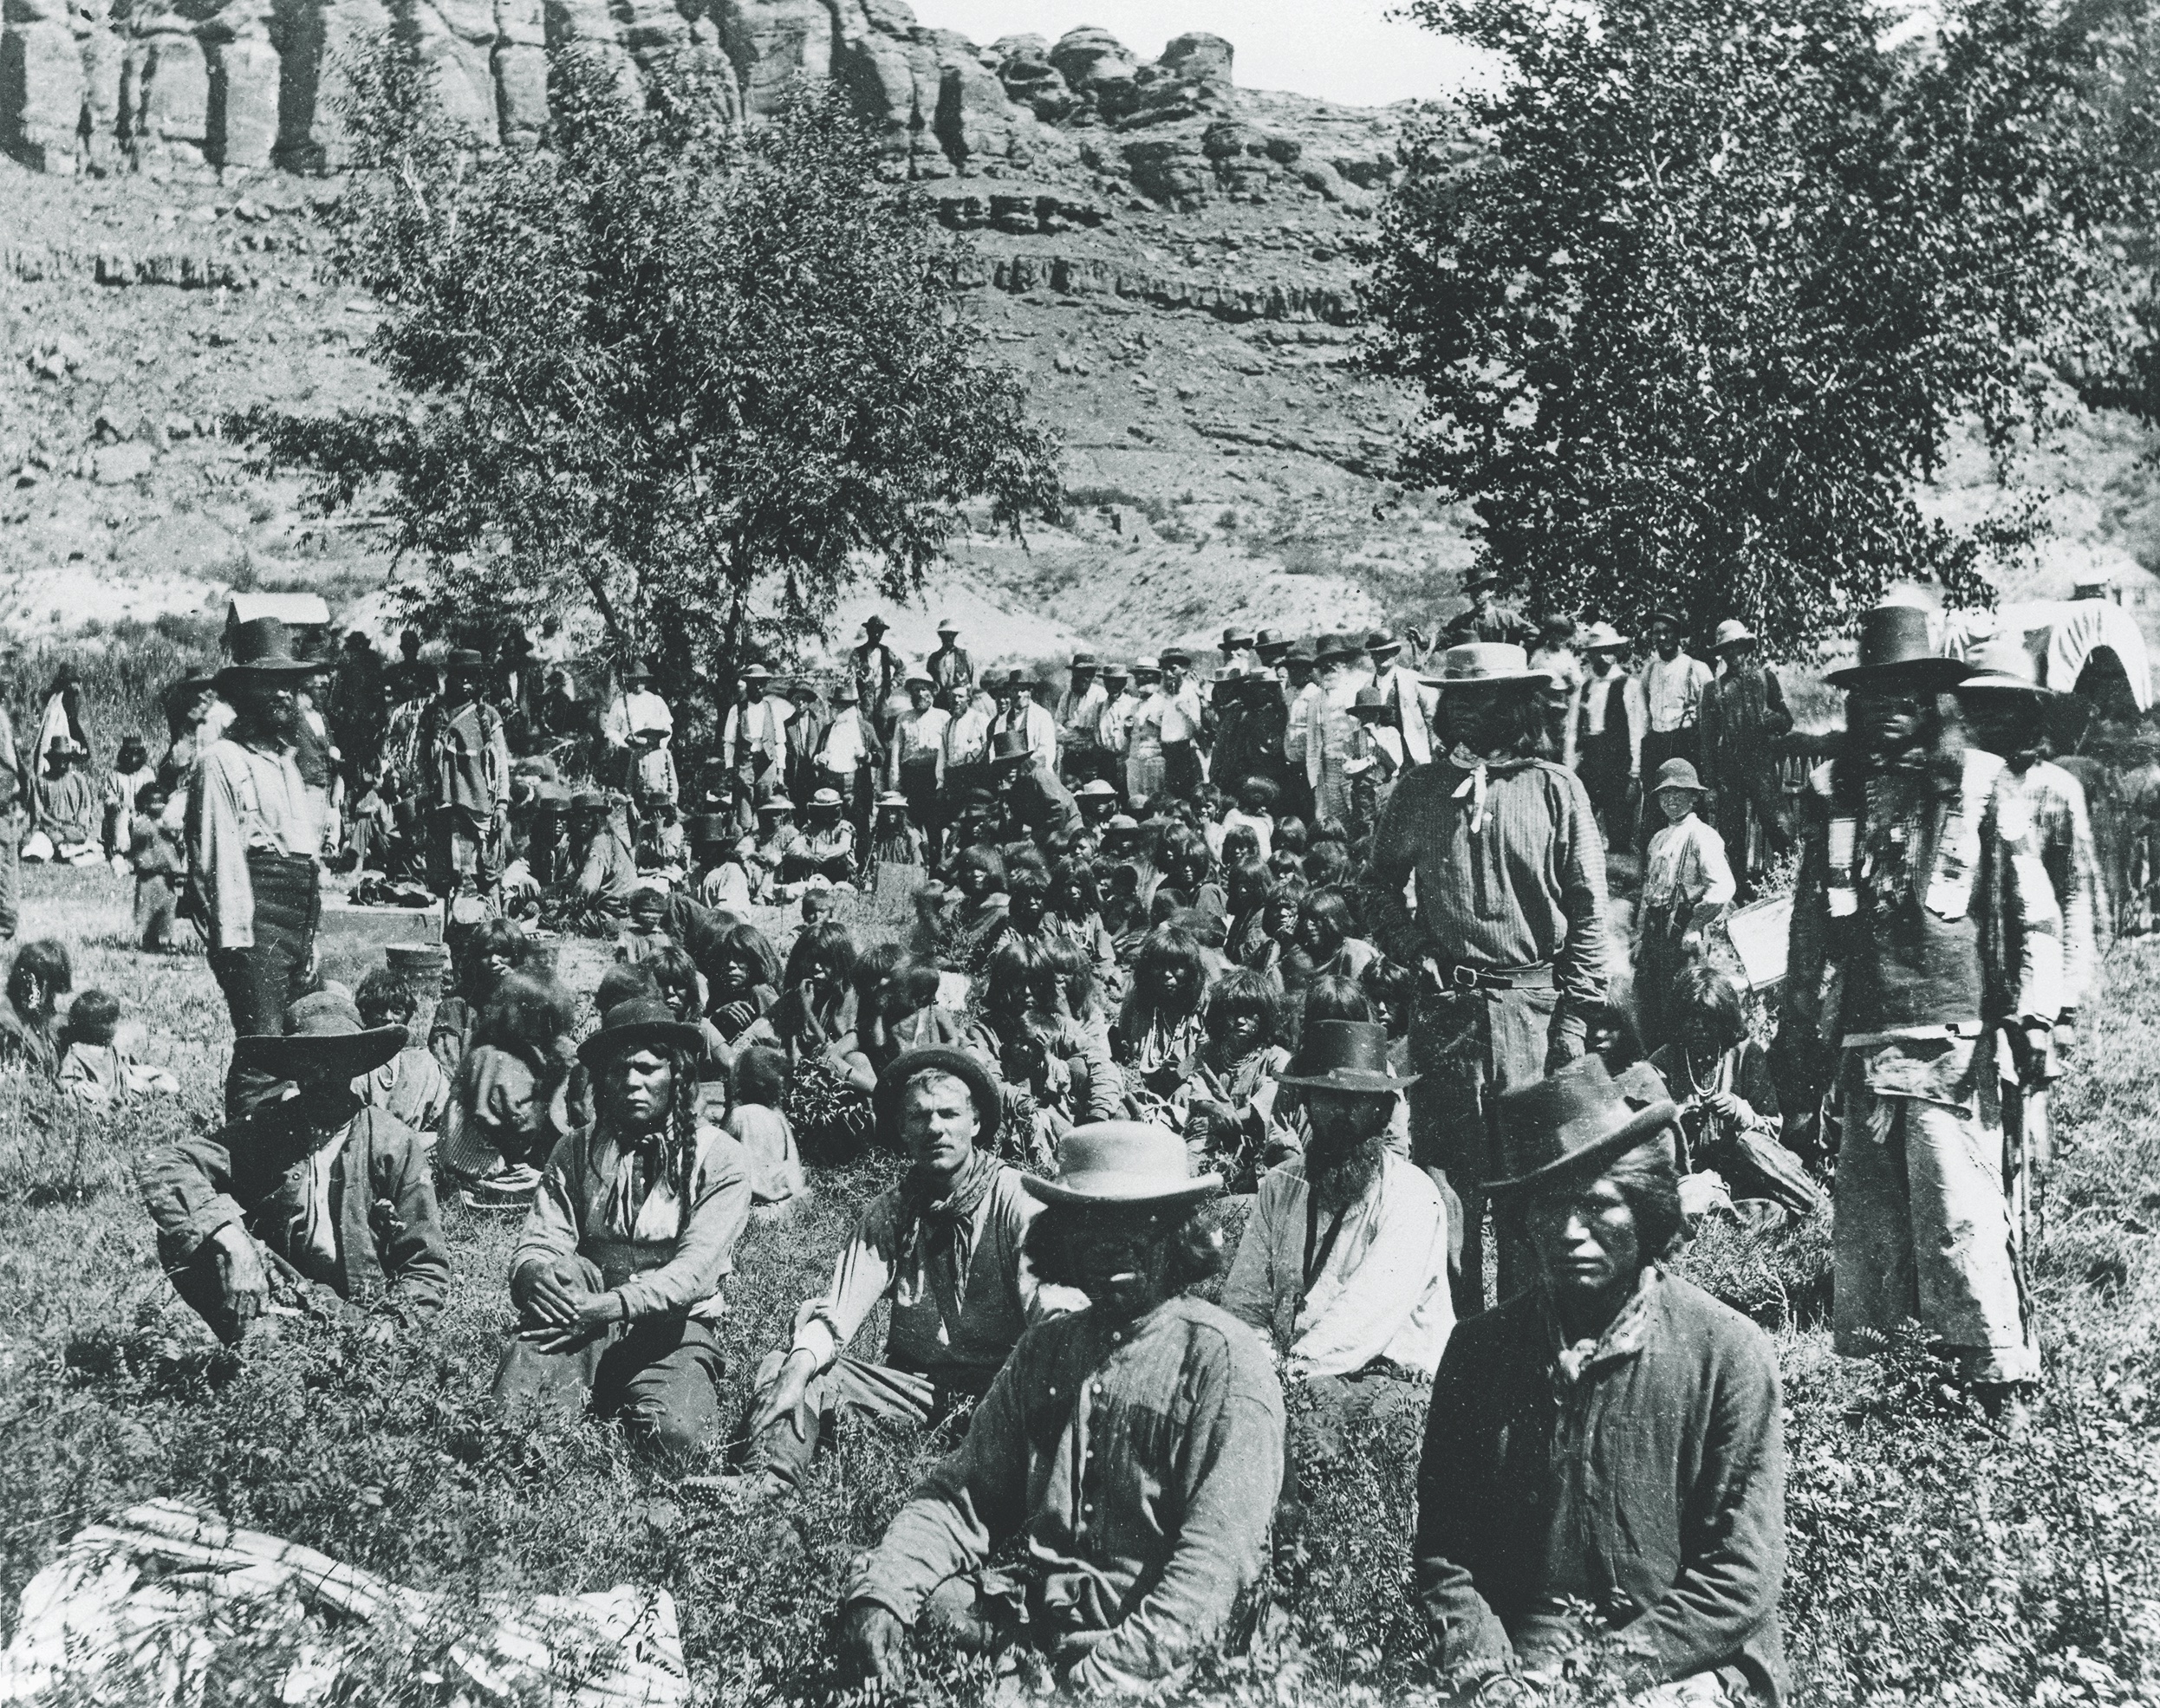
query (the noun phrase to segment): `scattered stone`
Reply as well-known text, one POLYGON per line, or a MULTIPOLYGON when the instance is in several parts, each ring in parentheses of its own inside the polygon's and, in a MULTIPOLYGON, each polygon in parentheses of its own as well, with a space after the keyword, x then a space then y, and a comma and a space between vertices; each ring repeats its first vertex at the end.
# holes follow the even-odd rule
POLYGON ((149 445, 136 441, 106 446, 96 452, 93 461, 93 477, 101 485, 117 485, 129 484, 149 474, 155 465, 155 453, 149 445))

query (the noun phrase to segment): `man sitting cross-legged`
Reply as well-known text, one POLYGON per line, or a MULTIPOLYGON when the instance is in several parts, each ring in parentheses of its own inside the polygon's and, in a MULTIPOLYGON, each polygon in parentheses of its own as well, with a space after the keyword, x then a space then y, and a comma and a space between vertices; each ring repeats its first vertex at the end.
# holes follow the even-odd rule
POLYGON ((1023 1255, 1025 1234, 1038 1207, 1023 1189, 1021 1172, 996 1157, 1000 1103, 997 1083, 975 1055, 934 1046, 900 1054, 882 1074, 875 1095, 876 1119, 888 1141, 903 1144, 914 1163, 900 1184, 870 1204, 838 1261, 828 1291, 802 1307, 790 1350, 769 1354, 758 1374, 745 1477, 727 1491, 764 1497, 790 1491, 808 1469, 826 1420, 846 1411, 928 1424, 945 1414, 957 1397, 979 1398, 1025 1329, 1047 1306, 1023 1255), (882 1362, 851 1356, 844 1350, 880 1301, 891 1301, 891 1323, 882 1362))
POLYGON ((962 1445, 933 1469, 848 1583, 840 1631, 843 1665, 881 1686, 901 1683, 908 1633, 943 1632, 962 1650, 992 1650, 1024 1640, 1044 1653, 1075 1692, 1135 1692, 1170 1678, 1219 1640, 1239 1599, 1259 1576, 1282 1471, 1284 1403, 1267 1351, 1248 1329, 1219 1309, 1183 1294, 1220 1268, 1220 1247, 1200 1208, 1221 1186, 1218 1175, 1191 1176, 1185 1144, 1166 1128, 1129 1121, 1078 1127, 1064 1140, 1057 1179, 1026 1179, 1026 1189, 1048 1201, 1029 1231, 1028 1251, 1045 1283, 1070 1283, 1089 1297, 1089 1309, 1042 1323, 1022 1337, 975 1412, 962 1445), (1022 1536, 1025 1551, 1003 1569, 989 1563, 1022 1536))
POLYGON ((1409 1081, 1391 1072, 1385 1027, 1366 1022, 1324 1020, 1307 1023, 1298 1055, 1279 1083, 1299 1088, 1311 1128, 1304 1153, 1269 1171, 1244 1231, 1223 1295, 1225 1308, 1272 1339, 1285 1354, 1285 1372, 1305 1383, 1315 1404, 1297 1413, 1291 1444, 1292 1484, 1285 1490, 1285 1522, 1291 1521, 1315 1468, 1341 1457, 1350 1425, 1422 1408, 1454 1321, 1448 1277, 1448 1226, 1442 1196, 1426 1173, 1386 1146, 1396 1099, 1409 1081))
POLYGON ((1419 1477, 1419 1518, 1413 1549, 1416 1590, 1447 1684, 1479 1705, 1534 1705, 1585 1633, 1577 1614, 1584 1605, 1638 1669, 1637 1708, 1779 1702, 1785 1685, 1778 1602, 1785 1562, 1782 1412, 1776 1356, 1761 1330, 1664 1266, 1682 1225, 1669 1100, 1633 1109, 1596 1055, 1584 1056, 1544 1081, 1507 1091, 1499 1101, 1500 1179, 1487 1187, 1500 1214, 1521 1223, 1533 1261, 1530 1289, 1455 1330, 1436 1378, 1419 1477))

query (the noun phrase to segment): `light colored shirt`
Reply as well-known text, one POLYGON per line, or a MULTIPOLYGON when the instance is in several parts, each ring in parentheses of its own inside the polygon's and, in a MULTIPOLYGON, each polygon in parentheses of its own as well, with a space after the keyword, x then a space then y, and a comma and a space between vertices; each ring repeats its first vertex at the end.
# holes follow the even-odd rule
POLYGON ((823 746, 817 758, 820 768, 830 774, 851 777, 869 754, 859 715, 846 713, 836 718, 827 733, 823 746))
POLYGON ((1584 737, 1603 737, 1612 711, 1611 685, 1618 684, 1622 710, 1630 742, 1630 775, 1639 776, 1641 737, 1648 723, 1641 685, 1635 677, 1616 667, 1610 674, 1602 676, 1592 671, 1585 672, 1579 692, 1584 737))
POLYGON ((1129 726, 1142 704, 1142 698, 1129 689, 1104 705, 1098 720, 1097 737, 1100 746, 1107 752, 1120 756, 1125 754, 1129 743, 1129 726))
POLYGON ((1106 690, 1099 680, 1090 680, 1084 691, 1076 695, 1070 687, 1062 697, 1056 718, 1068 746, 1093 747, 1098 744, 1100 718, 1109 702, 1106 690))
POLYGON ((253 947, 254 896, 245 857, 250 849, 314 858, 322 841, 314 802, 305 788, 290 750, 265 750, 224 738, 211 746, 195 776, 189 814, 189 858, 208 912, 211 948, 253 947))
POLYGON ((631 1188, 639 1158, 597 1125, 566 1133, 555 1146, 512 1255, 512 1276, 530 1262, 580 1255, 595 1263, 608 1289, 620 1293, 628 1321, 680 1315, 713 1320, 723 1314, 722 1281, 732 1270, 735 1246, 746 1223, 751 1202, 751 1174, 738 1142, 715 1127, 700 1127, 691 1182, 693 1206, 687 1228, 683 1228, 676 1189, 664 1164, 652 1169, 641 1198, 632 1203, 631 1188))
POLYGON ((1023 701, 1018 719, 1009 722, 1000 715, 992 715, 986 733, 986 747, 996 734, 1015 728, 1025 735, 1031 759, 1056 772, 1058 754, 1058 725, 1050 711, 1031 699, 1023 701))
POLYGON ((1223 1290, 1223 1308, 1277 1342, 1293 1376, 1353 1374, 1378 1358, 1428 1375, 1435 1371, 1455 1321, 1448 1280, 1448 1232, 1445 1204, 1430 1179, 1405 1159, 1383 1151, 1381 1169, 1363 1196, 1336 1218, 1323 1208, 1317 1218, 1314 1272, 1309 1282, 1304 1273, 1311 1192, 1303 1157, 1285 1161, 1265 1175, 1223 1290))
POLYGON ((671 737, 674 727, 672 711, 661 697, 648 691, 634 691, 616 695, 602 717, 602 737, 612 745, 627 746, 633 736, 643 731, 655 731, 671 737))
POLYGON ((1649 844, 1641 899, 1645 913, 1731 904, 1737 888, 1721 835, 1692 812, 1687 817, 1655 833, 1649 844))
POLYGON ((1204 706, 1199 685, 1188 677, 1174 693, 1160 687, 1154 697, 1155 719, 1159 728, 1161 741, 1167 744, 1194 741, 1200 734, 1203 725, 1204 706))
POLYGON ((901 714, 895 724, 891 749, 889 778, 891 785, 897 788, 903 764, 925 757, 935 757, 941 779, 946 731, 953 720, 950 713, 934 705, 920 714, 911 710, 901 714))
MULTIPOLYGON (((929 1240, 920 1229, 906 1238, 896 1232, 907 1218, 899 1188, 892 1188, 869 1204, 836 1262, 829 1289, 804 1309, 791 1348, 810 1352, 821 1371, 830 1367, 879 1302, 891 1300, 887 1361, 922 1374, 956 1376, 955 1385, 978 1391, 1043 1308, 1041 1291, 1022 1254, 1026 1229, 1041 1206, 1023 1187, 1020 1171, 1000 1162, 992 1184, 971 1215, 958 1299, 940 1301, 929 1240)), ((1060 1290, 1052 1294, 1053 1309, 1077 1302, 1060 1290)))
POLYGON ((986 695, 978 695, 961 712, 952 718, 945 731, 946 761, 948 767, 980 763, 987 757, 990 731, 996 716, 995 703, 986 695))
POLYGON ((749 758, 752 752, 763 752, 776 762, 785 758, 787 723, 795 716, 795 708, 784 699, 770 695, 754 704, 747 701, 729 710, 725 722, 722 740, 724 765, 731 770, 749 758))
POLYGON ((1670 733, 1693 727, 1698 722, 1702 692, 1713 679, 1709 666, 1682 652, 1669 661, 1653 655, 1642 675, 1642 691, 1647 709, 1649 730, 1661 733, 1670 733))
POLYGON ((1430 717, 1435 706, 1428 702, 1428 692, 1416 672, 1399 664, 1377 678, 1375 685, 1396 710, 1396 727, 1399 730, 1403 758, 1409 763, 1427 763, 1431 757, 1430 717))

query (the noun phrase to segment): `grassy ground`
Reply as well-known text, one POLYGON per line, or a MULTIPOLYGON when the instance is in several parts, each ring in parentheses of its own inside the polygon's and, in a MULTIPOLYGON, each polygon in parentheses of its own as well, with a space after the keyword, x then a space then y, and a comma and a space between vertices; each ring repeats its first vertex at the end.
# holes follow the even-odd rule
MULTIPOLYGON (((843 1436, 791 1513, 744 1516, 687 1505, 597 1426, 511 1427, 490 1413, 485 1394, 506 1325, 507 1227, 446 1211, 459 1272, 440 1327, 425 1343, 374 1352, 329 1324, 305 1326, 278 1351, 226 1358, 163 1283, 128 1175, 134 1159, 166 1133, 214 1118, 226 1021, 200 957, 146 958, 125 947, 125 886, 95 871, 32 875, 23 934, 62 936, 78 950, 78 984, 114 990, 186 1088, 179 1104, 108 1124, 61 1113, 20 1081, 0 1082, 0 1635, 27 1578, 76 1529, 152 1495, 174 1494, 412 1583, 463 1595, 655 1583, 674 1591, 700 1698, 731 1705, 819 1698, 831 1690, 827 1624, 849 1556, 873 1540, 919 1467, 926 1443, 863 1428, 843 1436)), ((1799 1701, 1827 1703, 2150 1701, 2160 1686, 2160 1576, 2153 1546, 2160 1390, 2160 1278, 2150 1254, 2160 1207, 2160 942, 2119 950, 2093 1035, 2057 1102, 2065 1148, 2036 1272, 2053 1367, 2050 1397, 2029 1444, 2007 1447, 1954 1403, 1921 1350, 1902 1347, 1875 1372, 1833 1359, 1822 1323, 1826 1240, 1816 1228, 1766 1244, 1722 1231, 1700 1238, 1685 1261, 1719 1291, 1751 1306, 1777 1336, 1788 1383, 1792 1554, 1785 1607, 1799 1701)), ((1322 1494, 1306 1558, 1288 1568, 1249 1654, 1213 1667, 1195 1687, 1218 1701, 1398 1703, 1417 1696, 1418 1636, 1402 1594, 1416 1440, 1408 1431, 1374 1441, 1322 1494)), ((738 1416, 748 1371, 821 1277, 856 1206, 882 1182, 873 1167, 822 1179, 793 1222, 747 1235, 729 1291, 727 1404, 738 1416)), ((443 1693, 411 1666, 390 1669, 353 1700, 441 1701, 443 1693)), ((212 1701, 267 1700, 272 1678, 258 1657, 214 1684, 212 1701)), ((948 1666, 929 1681, 932 1698, 979 1696, 984 1680, 948 1666)), ((1602 1700, 1595 1650, 1563 1697, 1602 1700)), ((569 974, 589 985, 598 968, 582 947, 569 974)))

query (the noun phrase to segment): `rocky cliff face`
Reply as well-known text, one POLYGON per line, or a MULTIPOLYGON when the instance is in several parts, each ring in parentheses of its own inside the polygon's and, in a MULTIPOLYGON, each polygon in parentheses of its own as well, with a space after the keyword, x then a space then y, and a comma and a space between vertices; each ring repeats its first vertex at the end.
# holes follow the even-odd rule
POLYGON ((920 23, 903 0, 0 0, 0 144, 29 166, 58 173, 121 168, 334 171, 342 163, 336 107, 343 55, 391 28, 407 33, 435 69, 446 108, 478 139, 519 146, 535 141, 548 119, 546 48, 576 43, 615 62, 631 87, 662 58, 685 53, 704 61, 738 112, 767 114, 801 75, 836 79, 881 129, 893 175, 922 180, 1032 174, 1120 196, 1179 205, 1289 183, 1352 204, 1392 171, 1392 137, 1304 136, 1256 125, 1232 82, 1233 47, 1213 35, 1181 36, 1155 63, 1142 63, 1104 30, 1078 28, 1057 42, 1017 35, 986 47, 920 23))

